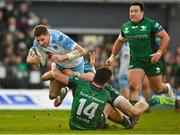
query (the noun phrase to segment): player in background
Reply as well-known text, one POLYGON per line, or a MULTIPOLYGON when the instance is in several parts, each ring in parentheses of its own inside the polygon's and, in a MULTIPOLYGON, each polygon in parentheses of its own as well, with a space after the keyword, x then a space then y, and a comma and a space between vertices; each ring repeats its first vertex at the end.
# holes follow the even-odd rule
MULTIPOLYGON (((162 54, 166 51, 170 38, 167 32, 163 29, 161 25, 155 21, 146 17, 144 17, 144 7, 143 3, 139 2, 134 2, 130 4, 129 9, 129 13, 130 21, 127 22, 122 25, 120 33, 114 44, 111 56, 106 60, 106 64, 111 65, 114 60, 115 60, 115 56, 118 54, 122 47, 124 43, 124 42, 128 42, 130 47, 130 61, 129 66, 128 79, 130 90, 130 99, 131 103, 134 103, 138 101, 140 97, 140 92, 142 88, 142 85, 145 75, 147 76, 151 86, 152 90, 157 94, 166 93, 168 94, 167 98, 172 100, 170 102, 175 102, 175 96, 174 92, 169 83, 165 84, 162 81, 162 64, 160 60, 162 54), (153 41, 155 41, 155 36, 159 37, 161 39, 159 48, 155 48, 153 41)), ((169 102, 170 101, 168 99, 167 102, 169 102)))
MULTIPOLYGON (((119 87, 118 85, 120 92, 120 94, 126 98, 127 99, 129 99, 129 92, 128 75, 128 69, 130 58, 130 50, 128 42, 125 42, 123 46, 122 47, 120 54, 119 53, 120 61, 119 73, 118 78, 117 76, 119 87)), ((144 98, 147 100, 151 98, 152 92, 150 85, 146 76, 145 77, 143 81, 143 84, 142 89, 144 93, 144 98)))
MULTIPOLYGON (((29 53, 27 57, 27 62, 28 64, 37 65, 45 65, 46 61, 46 58, 50 58, 52 62, 56 62, 56 67, 57 69, 62 71, 67 68, 68 68, 81 73, 84 72, 84 61, 82 56, 86 53, 85 49, 84 49, 74 41, 66 35, 60 31, 55 29, 48 29, 47 26, 43 25, 38 25, 34 28, 33 33, 35 39, 33 43, 33 46, 30 48, 29 53)), ((53 100, 54 98, 55 100, 55 105, 58 100, 60 100, 60 89, 64 87, 63 84, 52 78, 50 79, 49 94, 49 98, 53 100)))

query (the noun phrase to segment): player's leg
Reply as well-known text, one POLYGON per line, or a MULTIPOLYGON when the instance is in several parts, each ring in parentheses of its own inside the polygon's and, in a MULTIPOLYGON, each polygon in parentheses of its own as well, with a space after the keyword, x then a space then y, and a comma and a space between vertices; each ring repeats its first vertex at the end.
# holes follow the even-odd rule
POLYGON ((170 97, 164 96, 153 96, 153 97, 149 99, 146 101, 150 106, 151 108, 151 106, 160 105, 173 106, 175 105, 175 103, 170 97))
POLYGON ((52 80, 50 80, 49 89, 49 98, 52 100, 56 98, 58 98, 56 97, 60 94, 61 84, 60 82, 54 79, 52 80))
POLYGON ((107 103, 103 112, 106 118, 107 120, 107 118, 112 121, 125 127, 125 128, 129 128, 131 126, 131 122, 130 122, 129 118, 128 118, 121 112, 110 104, 108 103, 107 103))
POLYGON ((66 87, 63 88, 64 85, 63 85, 58 81, 54 79, 52 75, 52 71, 47 71, 49 72, 44 73, 41 78, 44 82, 45 81, 50 80, 49 89, 49 99, 53 100, 54 99, 55 99, 54 104, 55 107, 58 107, 62 102, 69 90, 69 89, 70 88, 66 87))
POLYGON ((164 84, 162 81, 162 75, 157 75, 159 76, 152 76, 148 77, 149 81, 150 81, 151 87, 157 94, 166 93, 168 94, 167 98, 167 102, 171 103, 170 104, 171 106, 173 101, 175 104, 175 95, 173 90, 170 85, 171 84, 166 83, 168 84, 164 84))
POLYGON ((139 100, 141 91, 142 89, 142 84, 145 74, 143 70, 144 69, 137 68, 139 69, 130 69, 128 73, 128 79, 130 92, 129 97, 131 103, 134 104, 139 100))
MULTIPOLYGON (((144 93, 144 97, 147 102, 152 96, 152 90, 148 79, 146 75, 143 81, 143 85, 142 88, 144 93)), ((150 112, 150 107, 149 109, 145 112, 150 112)))
POLYGON ((145 70, 147 76, 149 80, 152 90, 158 94, 165 93, 169 94, 168 95, 167 97, 171 98, 172 101, 175 102, 175 94, 173 90, 170 85, 171 84, 164 84, 162 81, 162 64, 159 60, 156 64, 147 63, 144 70, 145 70))
POLYGON ((143 87, 142 85, 144 93, 144 98, 147 100, 151 98, 152 96, 152 90, 148 79, 146 75, 143 81, 143 87))
POLYGON ((44 73, 41 78, 42 81, 52 80, 53 78, 52 73, 53 72, 49 71, 45 73, 44 73))
POLYGON ((126 115, 132 118, 133 118, 141 114, 148 109, 149 105, 144 101, 140 100, 142 101, 139 101, 133 106, 128 100, 121 96, 119 96, 114 102, 114 106, 116 107, 120 110, 126 115))

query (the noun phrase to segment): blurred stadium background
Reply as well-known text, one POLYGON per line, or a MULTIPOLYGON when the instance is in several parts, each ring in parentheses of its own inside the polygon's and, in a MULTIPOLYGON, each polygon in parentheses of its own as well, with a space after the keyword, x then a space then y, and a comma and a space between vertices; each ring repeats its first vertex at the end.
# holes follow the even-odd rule
MULTIPOLYGON (((48 86, 49 82, 42 82, 40 78, 44 71, 43 69, 27 65, 26 62, 26 57, 28 53, 28 49, 32 46, 33 39, 32 32, 33 27, 38 24, 45 24, 52 28, 55 28, 60 30, 69 36, 85 48, 94 49, 96 54, 96 68, 104 64, 104 62, 110 54, 114 42, 119 33, 119 29, 122 23, 128 20, 128 5, 133 0, 48 0, 29 0, 25 1, 17 0, 1 0, 0 3, 0 109, 55 109, 48 98, 48 86)), ((159 22, 168 32, 170 34, 171 40, 168 50, 163 56, 164 68, 163 78, 165 82, 170 82, 177 91, 178 99, 180 96, 180 30, 180 0, 144 0, 145 4, 145 15, 159 22)), ((71 94, 69 93, 60 109, 69 109, 72 101, 71 94)), ((114 66, 114 80, 118 73, 119 65, 119 61, 118 59, 114 66)), ((46 66, 48 71, 50 62, 47 62, 46 66)))

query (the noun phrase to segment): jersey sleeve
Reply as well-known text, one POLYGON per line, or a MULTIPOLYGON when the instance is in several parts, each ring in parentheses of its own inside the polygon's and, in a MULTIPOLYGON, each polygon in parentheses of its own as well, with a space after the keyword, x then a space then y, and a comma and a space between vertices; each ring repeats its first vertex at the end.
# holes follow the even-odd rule
POLYGON ((123 29, 123 25, 120 30, 119 36, 118 37, 121 41, 125 41, 125 35, 123 29))
POLYGON ((74 50, 74 49, 76 46, 78 44, 69 37, 63 33, 59 31, 56 31, 56 39, 62 47, 68 50, 72 50, 70 51, 74 50))
POLYGON ((116 99, 117 98, 118 98, 120 94, 119 91, 112 87, 112 85, 108 84, 107 84, 105 88, 106 88, 106 89, 110 94, 110 98, 109 103, 112 104, 113 104, 116 99))
POLYGON ((153 28, 151 28, 154 33, 157 33, 163 30, 163 27, 157 22, 153 20, 152 20, 151 24, 152 22, 151 27, 153 28))
POLYGON ((69 81, 68 86, 70 89, 76 89, 77 87, 79 78, 75 77, 69 77, 69 81))

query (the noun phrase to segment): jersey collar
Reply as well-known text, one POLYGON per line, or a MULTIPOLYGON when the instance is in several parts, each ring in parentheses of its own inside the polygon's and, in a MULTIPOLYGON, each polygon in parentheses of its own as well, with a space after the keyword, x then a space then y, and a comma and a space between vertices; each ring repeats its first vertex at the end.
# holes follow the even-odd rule
POLYGON ((52 42, 52 36, 49 32, 50 36, 50 38, 48 46, 50 46, 52 42))
POLYGON ((93 82, 91 83, 91 87, 101 91, 105 88, 101 86, 100 86, 93 82))
POLYGON ((137 23, 133 23, 131 20, 132 25, 137 25, 144 21, 144 17, 137 23))

